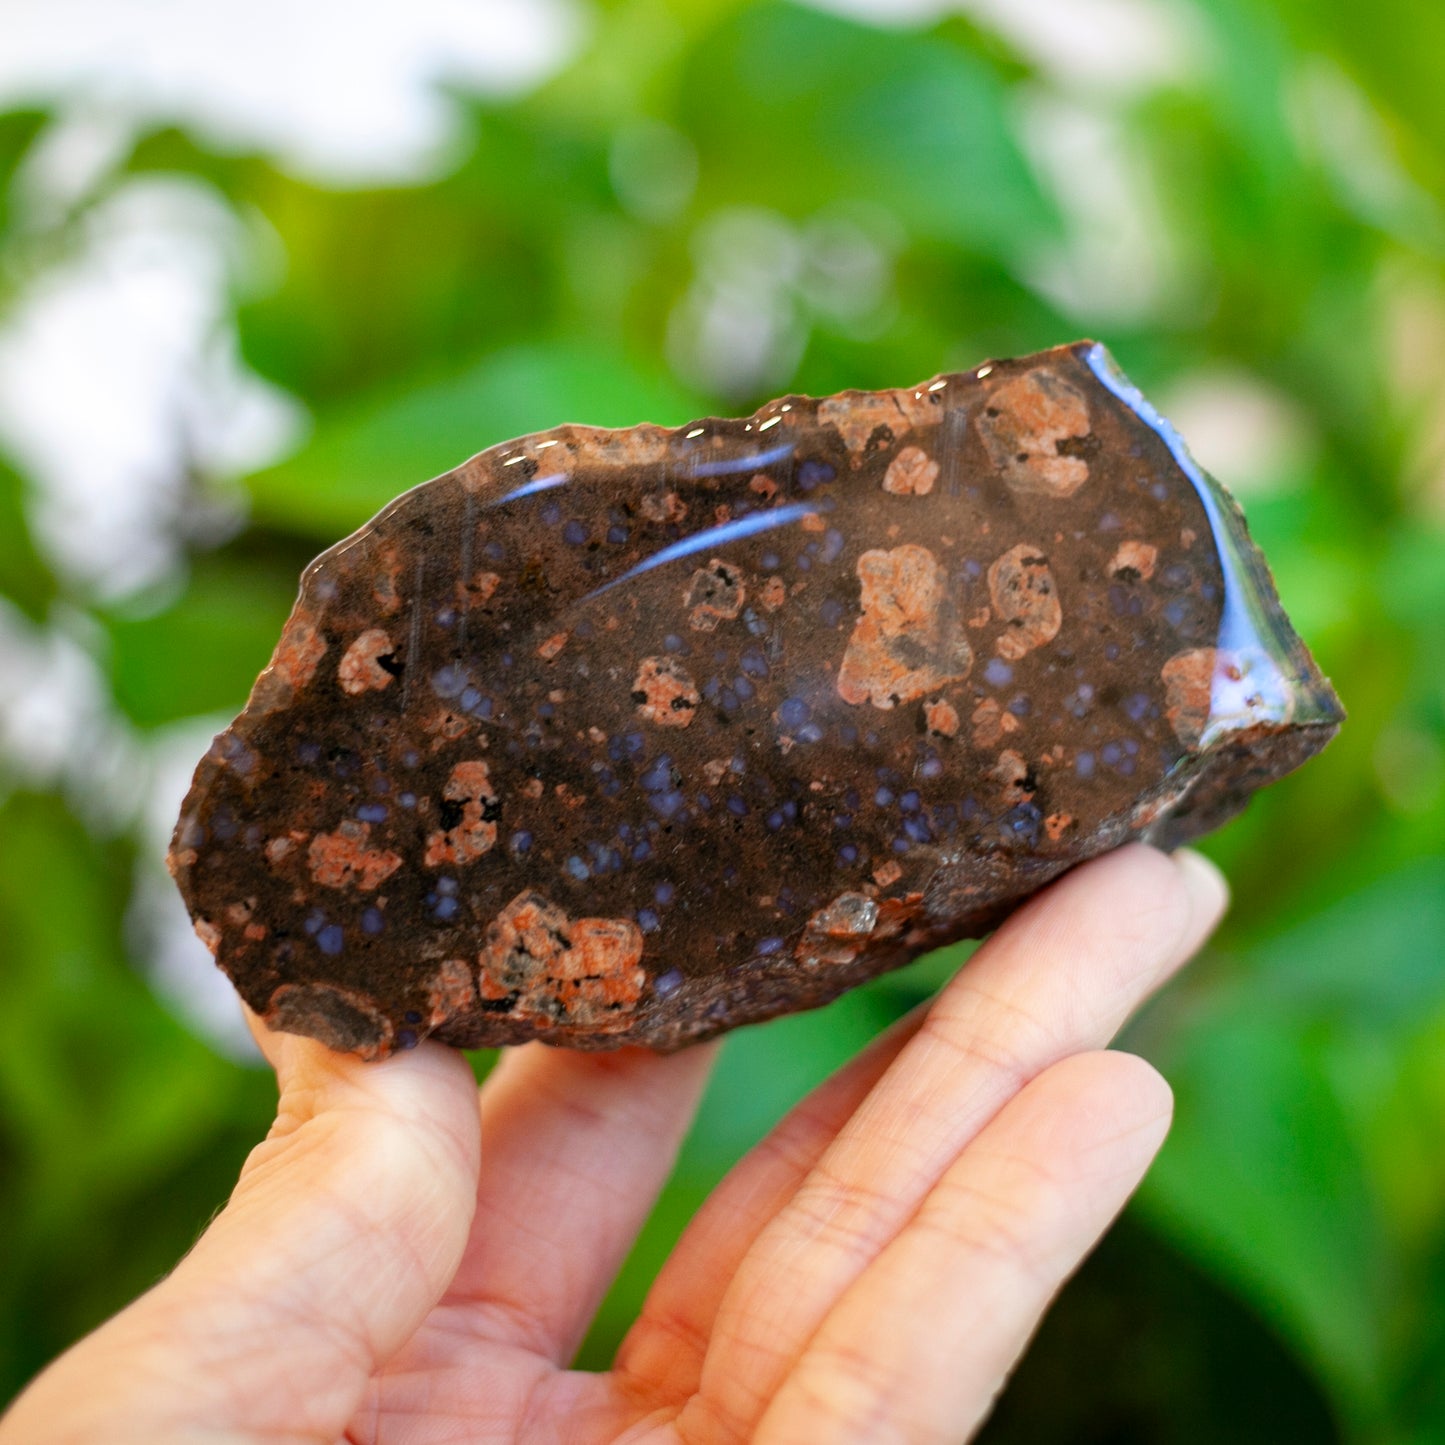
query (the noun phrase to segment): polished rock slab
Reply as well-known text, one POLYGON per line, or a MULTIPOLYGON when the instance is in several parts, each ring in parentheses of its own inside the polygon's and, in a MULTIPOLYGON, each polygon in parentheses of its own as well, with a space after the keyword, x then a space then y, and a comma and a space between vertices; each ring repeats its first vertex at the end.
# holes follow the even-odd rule
POLYGON ((1237 507, 1095 343, 1085 342, 892 391, 778 399, 745 419, 610 431, 567 425, 492 448, 397 500, 306 569, 297 606, 245 709, 200 761, 169 858, 198 930, 248 1003, 271 1024, 373 1058, 435 1038, 468 1047, 542 1039, 581 1048, 676 1047, 782 1012, 813 1006, 945 942, 982 933, 1067 867, 1133 838, 1170 848, 1215 826, 1330 740, 1343 710, 1285 616, 1237 507))

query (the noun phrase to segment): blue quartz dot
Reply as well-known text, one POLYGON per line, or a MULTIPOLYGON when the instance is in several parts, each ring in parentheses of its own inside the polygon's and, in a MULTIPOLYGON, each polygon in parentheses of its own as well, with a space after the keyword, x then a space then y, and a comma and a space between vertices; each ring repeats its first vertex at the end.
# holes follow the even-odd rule
POLYGON ((672 818, 686 807, 686 796, 679 791, 669 790, 654 794, 649 798, 649 802, 654 811, 664 818, 672 818))
POLYGON ((643 933, 657 932, 660 926, 660 920, 658 914, 650 908, 642 908, 636 915, 638 926, 643 933))
POLYGON ((670 755, 664 753, 645 771, 641 774, 639 781, 644 791, 657 792, 669 788, 672 784, 672 764, 670 755))
POLYGON ((676 992, 682 985, 684 981, 684 976, 678 968, 674 967, 668 969, 656 977, 653 982, 653 991, 657 997, 665 998, 676 992))
POLYGON ((588 535, 587 529, 580 521, 572 520, 567 523, 563 530, 563 540, 572 545, 579 545, 586 542, 588 535))
POLYGON ((467 685, 466 673, 464 669, 454 665, 447 665, 437 671, 433 676, 431 682, 433 690, 440 698, 449 699, 457 697, 467 685))
POLYGON ((797 698, 787 698, 778 706, 777 715, 779 721, 782 725, 791 729, 800 727, 809 720, 811 710, 805 702, 797 698))
POLYGON ((771 955, 780 952, 784 945, 784 940, 779 937, 767 937, 760 940, 756 947, 756 953, 762 955, 771 955))
POLYGON ((320 929, 316 936, 316 942, 321 951, 325 954, 334 956, 342 952, 344 944, 344 933, 340 925, 330 924, 320 929))
POLYGON ((370 803, 361 806, 356 811, 356 815, 359 820, 370 823, 379 823, 384 822, 389 812, 385 805, 378 803, 370 803))
POLYGON ((362 931, 370 936, 377 936, 383 932, 385 925, 384 916, 379 908, 372 906, 363 911, 361 922, 362 931))
POLYGON ((987 665, 984 670, 984 678, 991 686, 998 687, 1005 686, 1013 680, 1013 669, 1004 661, 1000 658, 994 657, 987 665))
POLYGON ((513 834, 510 840, 510 846, 513 852, 524 853, 530 850, 533 842, 533 834, 527 830, 519 830, 513 834))

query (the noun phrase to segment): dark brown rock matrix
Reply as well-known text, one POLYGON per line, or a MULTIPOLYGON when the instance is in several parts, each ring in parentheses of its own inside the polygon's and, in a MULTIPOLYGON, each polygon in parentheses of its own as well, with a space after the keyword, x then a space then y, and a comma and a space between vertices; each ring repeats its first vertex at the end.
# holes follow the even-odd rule
POLYGON ((1237 508, 1097 346, 1087 342, 890 392, 783 398, 746 419, 611 431, 568 425, 492 448, 397 501, 306 569, 295 610, 245 709, 200 762, 169 859, 197 928, 248 1003, 272 1024, 372 1058, 432 1037, 466 1047, 537 1039, 591 1049, 637 1042, 669 1050, 741 1024, 817 1004, 936 945, 982 932, 1067 867, 1135 837, 1169 848, 1218 824, 1329 741, 1343 713, 1287 619, 1237 508))

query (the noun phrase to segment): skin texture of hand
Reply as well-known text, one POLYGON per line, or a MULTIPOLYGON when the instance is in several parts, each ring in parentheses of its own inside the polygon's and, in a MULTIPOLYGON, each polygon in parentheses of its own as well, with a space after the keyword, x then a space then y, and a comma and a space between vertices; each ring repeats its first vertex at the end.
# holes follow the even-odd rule
POLYGON ((687 1229, 606 1375, 566 1368, 665 1179, 703 1088, 712 1052, 579 1054, 533 1045, 510 1051, 478 1095, 463 1057, 437 1044, 368 1065, 301 1038, 257 1031, 281 1085, 277 1124, 249 1158, 230 1202, 171 1276, 43 1372, 0 1425, 0 1445, 103 1441, 292 1442, 766 1442, 770 1445, 960 1441, 977 1429, 1051 1299, 1135 1189, 1166 1134, 1170 1091, 1148 1063, 1104 1048, 1129 1015, 1199 947, 1226 905, 1223 881, 1201 858, 1132 846, 1073 871, 1011 918, 928 1007, 906 1018, 814 1092, 733 1170, 687 1229))

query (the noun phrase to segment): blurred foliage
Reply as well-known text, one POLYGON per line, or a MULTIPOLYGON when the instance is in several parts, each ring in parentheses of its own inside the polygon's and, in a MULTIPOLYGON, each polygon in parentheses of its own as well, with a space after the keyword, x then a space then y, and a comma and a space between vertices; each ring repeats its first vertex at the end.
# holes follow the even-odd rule
MULTIPOLYGON (((747 409, 781 391, 892 384, 1097 333, 1151 396, 1213 371, 1245 375, 1289 408, 1299 442, 1243 498, 1287 605, 1352 712, 1338 742, 1208 843, 1237 890, 1220 941, 1136 1025, 1129 1040, 1169 1076, 1179 1097, 1175 1135, 1116 1234, 1065 1293, 986 1430, 991 1441, 1445 1440, 1445 11, 1434 0, 1184 0, 1169 9, 1188 43, 1180 73, 1113 85, 1048 65, 960 15, 923 29, 875 28, 783 0, 614 0, 597 6, 585 46, 562 75, 505 105, 460 97, 468 128, 454 166, 413 185, 330 190, 176 130, 147 133, 83 196, 55 213, 26 211, 21 179, 50 118, 35 112, 0 116, 0 320, 25 287, 71 251, 89 210, 139 177, 164 176, 221 196, 270 261, 237 285, 231 301, 247 365, 310 411, 310 432, 294 454, 243 482, 249 525, 221 544, 185 524, 229 483, 192 478, 177 535, 188 539, 184 570, 147 595, 102 603, 37 544, 31 524, 40 482, 0 459, 0 587, 14 632, 77 638, 95 659, 113 725, 136 747, 237 708, 282 621, 299 565, 399 492, 467 454, 566 418, 596 425, 747 409), (1105 157, 1081 163, 1050 151, 1046 136, 1103 136, 1105 157)), ((151 858, 139 815, 94 806, 88 758, 50 775, 0 781, 0 925, 8 1006, 0 1045, 0 1399, 60 1348, 156 1278, 221 1201, 268 1116, 269 1081, 196 1037, 154 985, 134 916, 151 858)), ((583 1362, 604 1363, 649 1276, 710 1185, 811 1084, 922 995, 960 960, 958 950, 876 983, 823 1012, 733 1037, 671 1186, 584 1349, 583 1362)))

